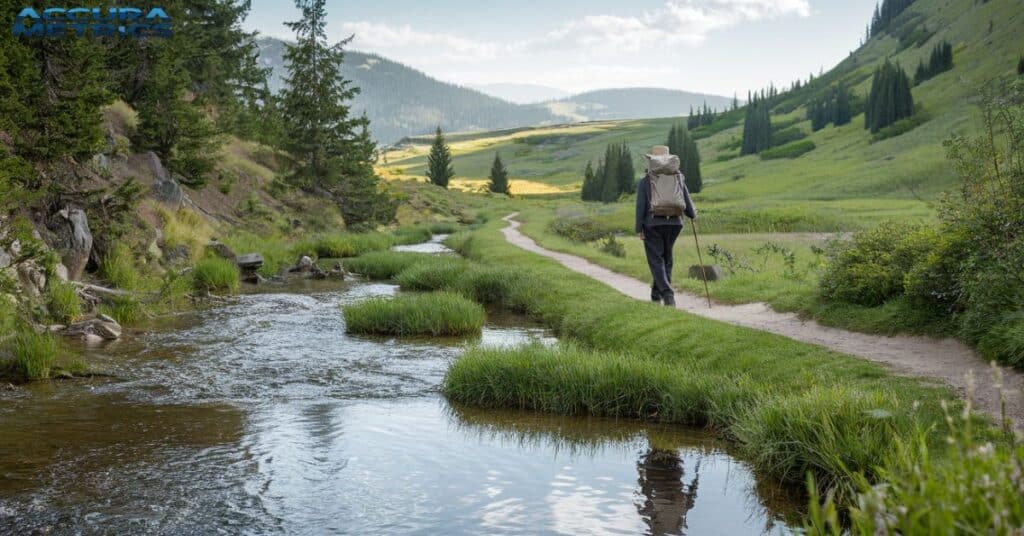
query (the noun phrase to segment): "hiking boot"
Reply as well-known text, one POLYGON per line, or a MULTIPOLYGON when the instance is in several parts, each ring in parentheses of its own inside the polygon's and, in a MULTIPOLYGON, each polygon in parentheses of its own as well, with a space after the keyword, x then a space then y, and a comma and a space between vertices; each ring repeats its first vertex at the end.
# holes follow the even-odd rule
POLYGON ((676 303, 675 304, 674 294, 670 293, 666 293, 663 297, 663 302, 665 306, 671 307, 675 307, 676 303))
POLYGON ((657 290, 657 289, 652 287, 651 294, 651 301, 655 303, 659 303, 663 300, 661 295, 657 290))

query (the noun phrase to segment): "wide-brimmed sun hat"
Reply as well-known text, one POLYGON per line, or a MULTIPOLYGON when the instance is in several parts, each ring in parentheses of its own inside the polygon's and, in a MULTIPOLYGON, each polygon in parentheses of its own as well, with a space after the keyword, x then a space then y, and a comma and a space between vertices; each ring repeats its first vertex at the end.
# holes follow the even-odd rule
POLYGON ((663 145, 656 145, 651 148, 650 152, 646 156, 649 158, 657 156, 667 156, 671 153, 668 147, 663 145))

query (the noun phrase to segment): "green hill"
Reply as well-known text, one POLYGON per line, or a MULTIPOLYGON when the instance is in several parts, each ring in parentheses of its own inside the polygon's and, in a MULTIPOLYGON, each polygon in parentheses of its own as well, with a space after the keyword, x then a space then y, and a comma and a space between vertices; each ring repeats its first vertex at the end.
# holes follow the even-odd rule
MULTIPOLYGON (((694 132, 700 139, 705 189, 698 197, 712 213, 729 213, 729 221, 743 223, 752 230, 832 230, 862 226, 881 217, 926 218, 933 213, 929 203, 954 185, 955 175, 945 160, 942 142, 955 133, 968 133, 977 128, 973 103, 979 87, 995 77, 1013 75, 1024 46, 1024 10, 1019 0, 917 0, 885 29, 818 79, 800 89, 782 93, 774 103, 772 120, 774 124, 794 123, 817 148, 795 159, 762 160, 758 155, 738 157, 738 142, 742 134, 742 116, 734 112, 717 122, 715 128, 694 132), (954 45, 954 68, 912 88, 919 117, 927 120, 903 135, 874 142, 861 113, 843 127, 829 126, 813 134, 805 105, 831 84, 842 80, 859 99, 864 99, 870 88, 872 72, 887 57, 912 74, 919 61, 926 61, 935 45, 945 40, 954 45)), ((514 192, 544 191, 540 184, 570 191, 579 187, 585 162, 598 159, 607 143, 624 141, 630 146, 641 170, 643 152, 652 144, 664 142, 670 125, 685 118, 589 123, 452 136, 456 176, 471 181, 485 178, 495 151, 500 151, 512 175, 514 192)), ((385 170, 397 175, 422 175, 426 139, 414 139, 402 150, 389 154, 385 170)))

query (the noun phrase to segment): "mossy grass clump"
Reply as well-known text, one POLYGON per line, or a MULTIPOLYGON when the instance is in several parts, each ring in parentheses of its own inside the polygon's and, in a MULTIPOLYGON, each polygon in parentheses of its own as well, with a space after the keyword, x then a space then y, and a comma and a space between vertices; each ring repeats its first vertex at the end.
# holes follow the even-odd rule
POLYGON ((100 276, 115 287, 128 290, 134 290, 139 288, 143 278, 136 265, 134 255, 128 245, 123 243, 116 243, 106 254, 102 256, 99 268, 100 276))
POLYGON ((350 271, 374 279, 382 280, 391 279, 414 264, 433 258, 430 254, 407 252, 383 251, 376 251, 343 260, 344 267, 350 271))
POLYGON ((422 291, 456 289, 461 283, 464 276, 470 265, 465 259, 450 255, 440 255, 414 263, 404 270, 397 274, 396 279, 402 289, 422 291))
POLYGON ((486 317, 483 307, 457 294, 445 292, 402 295, 391 298, 373 298, 343 307, 347 331, 351 333, 405 336, 425 335, 438 336, 460 336, 480 333, 486 317))
POLYGON ((238 291, 240 284, 240 276, 236 264, 226 259, 211 257, 199 261, 193 269, 193 289, 200 292, 225 293, 234 293, 238 291))

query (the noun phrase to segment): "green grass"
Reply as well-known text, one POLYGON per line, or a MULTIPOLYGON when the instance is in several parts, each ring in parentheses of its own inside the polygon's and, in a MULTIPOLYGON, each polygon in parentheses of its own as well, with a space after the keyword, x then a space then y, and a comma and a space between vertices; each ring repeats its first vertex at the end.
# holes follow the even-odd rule
POLYGON ((50 334, 38 334, 29 329, 24 329, 14 336, 13 344, 14 364, 16 372, 28 380, 36 380, 48 378, 61 350, 59 343, 56 337, 50 334))
POLYGON ((420 335, 443 336, 455 336, 479 333, 486 319, 484 308, 458 294, 443 292, 419 294, 403 295, 392 298, 372 298, 343 308, 347 331, 351 333, 406 336, 420 335))
POLYGON ((234 262, 222 258, 210 257, 200 261, 193 267, 193 287, 196 291, 233 293, 238 291, 240 284, 240 278, 238 269, 234 262))
POLYGON ((352 272, 363 275, 371 279, 385 280, 394 278, 399 273, 416 263, 431 259, 432 255, 420 253, 387 251, 378 251, 363 254, 357 257, 345 259, 342 261, 345 268, 352 272))
POLYGON ((801 140, 771 148, 760 153, 760 158, 763 160, 786 159, 792 159, 797 158, 816 149, 815 142, 808 140, 801 140))
POLYGON ((115 287, 127 290, 135 290, 139 288, 143 278, 136 265, 134 255, 129 247, 123 243, 118 243, 101 259, 99 272, 102 278, 115 287))
POLYGON ((47 289, 47 308, 52 319, 61 323, 69 323, 82 314, 81 305, 75 287, 69 283, 64 282, 57 280, 51 280, 47 289))
POLYGON ((503 224, 494 221, 461 242, 463 253, 489 267, 527 275, 528 281, 513 287, 510 301, 523 304, 525 310, 579 346, 554 349, 474 350, 452 366, 444 389, 455 401, 497 407, 526 407, 550 411, 638 417, 710 427, 747 450, 758 468, 789 482, 803 482, 804 471, 811 471, 823 486, 839 489, 847 496, 852 492, 856 472, 872 476, 886 449, 897 438, 910 438, 918 426, 927 427, 943 421, 939 400, 955 398, 948 390, 927 386, 915 380, 893 376, 878 365, 771 334, 720 323, 630 299, 589 278, 568 271, 555 262, 511 247, 496 230, 503 224))
POLYGON ((130 297, 119 297, 102 304, 98 307, 100 312, 109 316, 114 319, 123 326, 130 326, 135 325, 145 318, 147 314, 146 307, 137 300, 130 297))
POLYGON ((426 259, 415 263, 398 273, 395 279, 403 290, 411 290, 422 291, 452 289, 457 286, 468 268, 468 264, 465 260, 455 256, 445 255, 426 259))

